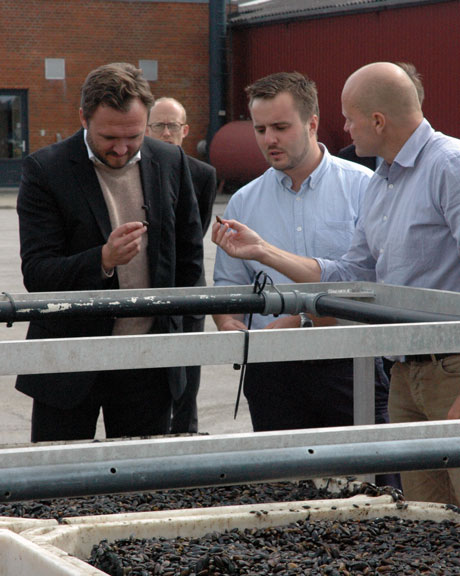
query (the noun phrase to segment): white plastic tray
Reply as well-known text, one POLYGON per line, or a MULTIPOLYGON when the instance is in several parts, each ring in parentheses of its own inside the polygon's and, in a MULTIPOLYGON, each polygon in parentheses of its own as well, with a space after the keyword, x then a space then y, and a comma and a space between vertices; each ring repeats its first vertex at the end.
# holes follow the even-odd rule
POLYGON ((90 556, 92 547, 104 539, 110 542, 131 537, 138 538, 190 536, 197 537, 213 531, 221 532, 235 528, 255 528, 288 524, 308 517, 313 520, 335 519, 340 520, 355 519, 366 519, 387 516, 394 516, 414 520, 432 520, 436 521, 449 520, 459 523, 459 515, 442 504, 421 503, 417 502, 395 503, 390 495, 374 497, 360 495, 349 499, 324 500, 275 503, 259 505, 229 506, 220 507, 125 514, 86 518, 70 518, 65 520, 65 524, 56 528, 44 527, 25 531, 23 535, 41 548, 60 557, 67 563, 71 557, 77 570, 74 575, 85 575, 103 574, 82 561, 90 556))

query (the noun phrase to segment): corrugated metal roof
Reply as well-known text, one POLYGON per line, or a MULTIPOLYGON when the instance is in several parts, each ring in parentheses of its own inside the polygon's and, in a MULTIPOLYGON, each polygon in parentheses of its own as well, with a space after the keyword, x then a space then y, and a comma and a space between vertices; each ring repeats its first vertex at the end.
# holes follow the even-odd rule
POLYGON ((361 12, 381 10, 392 8, 405 7, 413 5, 431 4, 439 2, 454 1, 452 0, 240 0, 236 1, 237 8, 229 16, 229 25, 249 25, 268 22, 292 20, 300 18, 304 19, 322 17, 329 15, 347 14, 351 12, 361 12))

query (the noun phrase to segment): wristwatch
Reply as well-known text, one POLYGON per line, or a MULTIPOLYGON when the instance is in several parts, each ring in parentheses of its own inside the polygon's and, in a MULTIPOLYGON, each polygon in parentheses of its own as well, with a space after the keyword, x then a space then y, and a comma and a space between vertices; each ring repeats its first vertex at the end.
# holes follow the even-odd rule
POLYGON ((300 327, 303 328, 309 327, 313 327, 313 323, 311 319, 306 313, 302 312, 299 313, 300 319, 300 327))

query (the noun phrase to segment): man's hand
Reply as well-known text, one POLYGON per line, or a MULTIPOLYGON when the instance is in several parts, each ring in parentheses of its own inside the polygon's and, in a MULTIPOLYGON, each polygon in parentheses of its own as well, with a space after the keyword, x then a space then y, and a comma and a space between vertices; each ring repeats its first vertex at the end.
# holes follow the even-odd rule
POLYGON ((213 315, 213 319, 219 331, 230 331, 243 330, 248 329, 246 325, 243 321, 244 315, 220 314, 222 315, 213 315))
POLYGON ((108 239, 106 244, 102 247, 102 266, 107 273, 119 265, 127 264, 139 253, 141 246, 141 238, 148 228, 141 222, 128 222, 113 230, 108 239))
POLYGON ((258 234, 243 224, 235 220, 222 220, 215 223, 212 228, 212 241, 223 249, 229 255, 236 258, 254 260, 258 260, 263 253, 265 242, 258 234))
POLYGON ((278 271, 295 282, 319 282, 321 278, 321 268, 316 260, 287 252, 265 241, 253 230, 235 220, 224 220, 220 219, 212 226, 212 241, 219 246, 231 257, 250 260, 255 260, 278 271))
POLYGON ((296 328, 300 328, 300 315, 293 315, 291 316, 285 316, 276 319, 265 326, 265 329, 279 329, 296 328))

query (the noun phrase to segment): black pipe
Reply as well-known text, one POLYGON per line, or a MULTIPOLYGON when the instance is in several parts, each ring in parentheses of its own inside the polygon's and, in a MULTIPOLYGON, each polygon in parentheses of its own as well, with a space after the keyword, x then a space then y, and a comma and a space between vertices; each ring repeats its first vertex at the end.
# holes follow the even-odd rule
POLYGON ((0 321, 9 323, 39 319, 44 321, 48 318, 63 317, 130 317, 172 315, 220 314, 245 313, 263 313, 265 308, 265 300, 264 293, 258 294, 236 294, 204 296, 200 295, 180 296, 169 296, 162 298, 152 296, 113 298, 102 297, 81 299, 77 296, 64 299, 16 301, 10 293, 9 300, 0 302, 0 321))
POLYGON ((270 290, 259 293, 215 295, 147 296, 121 296, 117 298, 103 296, 82 298, 77 295, 60 299, 45 300, 42 295, 41 299, 22 301, 15 300, 13 295, 7 294, 8 300, 0 302, 0 322, 10 323, 40 319, 42 321, 58 317, 110 317, 114 318, 129 317, 174 315, 213 314, 297 314, 303 310, 318 316, 333 316, 337 318, 371 324, 460 321, 460 316, 402 309, 365 302, 330 296, 324 293, 312 294, 303 294, 297 291, 285 292, 277 292, 270 290))
POLYGON ((439 322, 460 321, 460 316, 411 310, 402 309, 370 303, 336 297, 325 294, 319 294, 314 301, 314 310, 308 310, 318 316, 332 316, 337 318, 371 324, 413 323, 426 322, 439 322))

